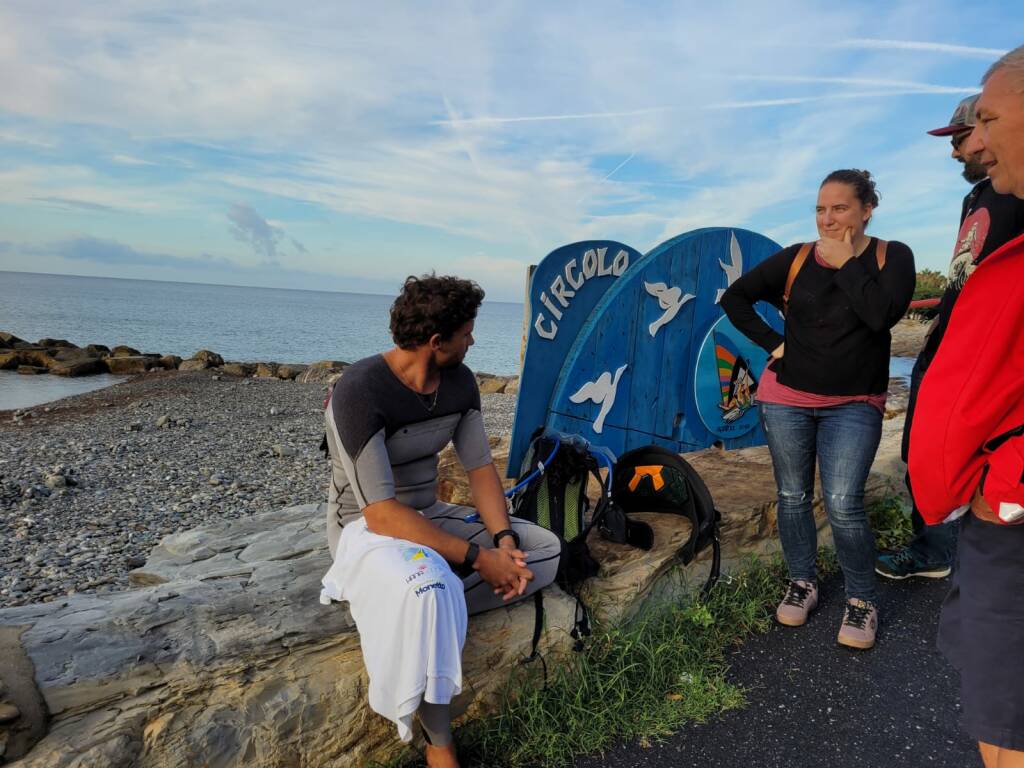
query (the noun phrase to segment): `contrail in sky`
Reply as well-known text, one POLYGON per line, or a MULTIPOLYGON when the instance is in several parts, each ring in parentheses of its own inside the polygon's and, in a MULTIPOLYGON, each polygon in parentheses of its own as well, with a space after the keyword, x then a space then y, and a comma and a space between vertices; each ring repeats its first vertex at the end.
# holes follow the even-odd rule
POLYGON ((728 80, 742 81, 792 83, 825 84, 851 85, 888 88, 911 89, 916 93, 952 93, 973 92, 978 91, 977 87, 969 86, 949 86, 911 81, 847 77, 795 76, 787 75, 747 75, 742 74, 725 76, 728 80))
MULTIPOLYGON (((941 86, 924 85, 920 87, 901 89, 839 93, 810 96, 723 102, 703 105, 697 109, 706 110, 747 109, 767 107, 795 105, 823 101, 913 95, 946 94, 971 94, 977 91, 977 87, 941 86)), ((508 117, 486 116, 432 121, 432 125, 447 125, 451 126, 499 124, 594 119, 629 116, 638 116, 683 109, 694 109, 690 107, 661 106, 627 111, 508 117)))
POLYGON ((634 158, 636 153, 634 152, 620 163, 601 180, 602 182, 606 181, 610 178, 634 158))
POLYGON ((511 123, 560 121, 569 120, 583 120, 601 118, 639 116, 668 110, 672 107, 654 107, 642 109, 623 111, 553 115, 511 117, 479 117, 431 121, 435 125, 483 124, 492 123, 498 124, 511 123))
POLYGON ((882 49, 905 50, 937 52, 976 58, 998 58, 1008 51, 1000 49, 983 48, 923 41, 913 41, 861 38, 839 41, 826 47, 853 49, 882 49))

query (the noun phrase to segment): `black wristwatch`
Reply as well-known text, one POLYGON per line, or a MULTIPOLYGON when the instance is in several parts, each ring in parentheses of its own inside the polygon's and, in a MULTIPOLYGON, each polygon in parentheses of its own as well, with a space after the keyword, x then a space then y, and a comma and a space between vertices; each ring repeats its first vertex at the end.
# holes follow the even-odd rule
POLYGON ((504 529, 493 535, 493 543, 495 548, 498 548, 501 539, 507 537, 511 537, 513 540, 517 549, 521 547, 519 535, 514 530, 510 529, 504 529))
POLYGON ((480 548, 476 543, 470 542, 468 546, 467 552, 460 567, 460 574, 464 577, 470 575, 473 571, 473 566, 479 554, 480 548))

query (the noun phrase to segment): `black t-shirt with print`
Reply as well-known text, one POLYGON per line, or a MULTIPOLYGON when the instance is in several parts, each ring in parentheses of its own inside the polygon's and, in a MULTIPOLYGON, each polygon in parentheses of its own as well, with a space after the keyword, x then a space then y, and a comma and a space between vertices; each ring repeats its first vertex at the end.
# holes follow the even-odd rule
POLYGON ((956 301, 967 279, 981 261, 1004 244, 1024 232, 1024 201, 1010 194, 998 194, 992 187, 989 179, 985 179, 974 187, 964 199, 961 218, 961 225, 949 270, 947 286, 939 304, 936 324, 919 356, 918 366, 923 372, 934 357, 946 329, 956 301))

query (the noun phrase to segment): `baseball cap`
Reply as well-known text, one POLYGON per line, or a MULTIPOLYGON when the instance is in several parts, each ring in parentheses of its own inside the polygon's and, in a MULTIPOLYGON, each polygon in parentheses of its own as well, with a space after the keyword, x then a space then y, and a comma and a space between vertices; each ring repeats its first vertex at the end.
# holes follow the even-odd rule
POLYGON ((947 126, 931 130, 926 133, 935 136, 948 136, 975 127, 975 105, 981 94, 980 93, 968 97, 959 102, 947 126))

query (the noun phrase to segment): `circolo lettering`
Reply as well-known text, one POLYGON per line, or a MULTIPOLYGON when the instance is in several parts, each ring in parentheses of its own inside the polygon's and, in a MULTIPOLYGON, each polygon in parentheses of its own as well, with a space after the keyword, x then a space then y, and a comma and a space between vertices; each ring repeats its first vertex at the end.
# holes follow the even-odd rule
POLYGON ((541 338, 551 340, 556 337, 563 312, 570 308, 571 300, 582 287, 586 281, 596 277, 621 276, 629 266, 629 253, 623 249, 618 252, 609 264, 606 260, 607 248, 588 249, 578 261, 575 257, 566 263, 562 274, 555 277, 547 290, 540 293, 539 300, 544 309, 538 312, 534 324, 534 329, 541 338), (551 317, 544 313, 545 308, 551 317))

